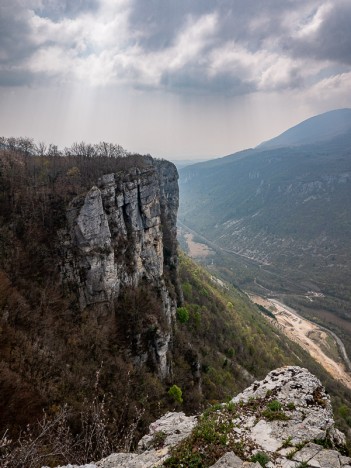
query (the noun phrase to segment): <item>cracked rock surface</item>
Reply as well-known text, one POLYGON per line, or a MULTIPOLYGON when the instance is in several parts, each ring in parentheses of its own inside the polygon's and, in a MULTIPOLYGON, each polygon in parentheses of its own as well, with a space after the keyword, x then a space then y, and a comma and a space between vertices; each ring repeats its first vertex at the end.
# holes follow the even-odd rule
POLYGON ((60 248, 62 256, 61 277, 68 291, 78 295, 80 310, 100 304, 102 308, 110 310, 124 288, 135 288, 144 283, 156 290, 162 305, 163 322, 155 322, 156 332, 153 345, 146 353, 140 353, 136 359, 141 365, 149 359, 154 363, 161 378, 166 378, 170 373, 171 364, 169 356, 172 323, 176 313, 177 300, 166 285, 165 270, 176 292, 180 290, 177 269, 177 256, 176 223, 179 198, 177 167, 167 161, 158 161, 150 158, 144 168, 131 168, 125 171, 103 175, 87 193, 72 200, 67 210, 67 228, 60 230, 60 248))
MULTIPOLYGON (((289 366, 272 371, 261 382, 255 382, 243 392, 233 398, 232 402, 212 411, 211 417, 221 424, 216 427, 226 427, 221 455, 211 468, 260 468, 259 457, 265 457, 265 468, 351 468, 351 458, 342 454, 345 441, 344 435, 335 428, 330 399, 319 380, 306 369, 294 366, 289 366), (228 447, 240 447, 240 457, 228 447)), ((101 461, 89 466, 89 468, 149 468, 163 465, 172 454, 172 449, 186 443, 194 428, 198 429, 201 423, 201 417, 187 416, 182 413, 168 413, 150 426, 148 435, 144 436, 138 444, 138 453, 128 454, 114 454, 101 461)), ((211 450, 211 442, 202 447, 197 447, 198 451, 211 450)), ((196 466, 209 467, 208 463, 196 466)), ((189 466, 180 462, 179 466, 189 466)))

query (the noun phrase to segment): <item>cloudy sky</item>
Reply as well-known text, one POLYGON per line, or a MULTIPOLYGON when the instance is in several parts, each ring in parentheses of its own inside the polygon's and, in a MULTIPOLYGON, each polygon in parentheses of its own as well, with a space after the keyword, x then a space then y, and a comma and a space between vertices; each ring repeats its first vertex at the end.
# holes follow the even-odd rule
POLYGON ((272 137, 308 117, 332 109, 351 106, 351 0, 0 0, 0 134, 4 136, 30 136, 36 140, 56 143, 61 147, 82 140, 93 143, 103 140, 118 143, 129 150, 171 158, 202 158, 220 156, 257 144, 272 137))

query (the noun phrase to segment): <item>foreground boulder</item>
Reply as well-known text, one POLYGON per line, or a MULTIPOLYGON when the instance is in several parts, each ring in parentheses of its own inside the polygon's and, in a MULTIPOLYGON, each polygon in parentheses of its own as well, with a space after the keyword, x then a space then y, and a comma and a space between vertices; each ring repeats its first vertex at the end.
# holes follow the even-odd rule
POLYGON ((319 380, 306 369, 290 366, 271 371, 261 382, 255 382, 243 392, 232 399, 230 403, 213 407, 197 418, 186 416, 182 413, 169 413, 151 425, 149 434, 143 437, 138 445, 138 453, 125 453, 113 454, 105 459, 89 466, 89 468, 146 468, 158 466, 181 467, 191 466, 240 468, 244 467, 291 468, 305 467, 318 468, 351 468, 351 458, 344 456, 345 436, 335 428, 330 399, 319 380))
POLYGON ((263 381, 254 383, 242 393, 232 399, 232 404, 244 404, 246 408, 245 414, 238 417, 237 421, 241 428, 241 437, 255 444, 259 449, 270 452, 275 452, 284 444, 296 445, 315 440, 328 442, 332 446, 343 446, 345 442, 345 436, 335 428, 331 403, 320 381, 313 375, 305 369, 297 367, 287 367, 270 372, 263 381), (257 422, 258 415, 261 416, 257 422))

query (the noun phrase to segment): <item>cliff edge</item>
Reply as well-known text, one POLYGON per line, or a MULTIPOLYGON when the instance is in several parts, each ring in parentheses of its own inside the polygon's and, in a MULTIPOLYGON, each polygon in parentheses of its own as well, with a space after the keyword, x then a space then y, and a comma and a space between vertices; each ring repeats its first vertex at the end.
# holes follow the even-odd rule
POLYGON ((176 223, 179 200, 178 183, 178 174, 175 166, 167 161, 157 161, 147 157, 148 164, 141 168, 134 167, 124 171, 103 175, 87 193, 72 199, 67 210, 67 228, 60 231, 60 246, 62 253, 62 279, 68 290, 77 293, 81 310, 100 304, 104 309, 111 309, 123 290, 130 288, 134 289, 143 283, 155 288, 162 304, 161 319, 155 321, 153 342, 148 352, 138 358, 140 362, 147 362, 150 352, 162 378, 170 374, 169 346, 178 299, 180 300, 177 271, 177 254, 176 223))
POLYGON ((157 466, 180 467, 195 466, 200 467, 230 467, 235 468, 264 466, 268 468, 346 468, 351 466, 351 458, 344 456, 345 436, 335 427, 330 399, 319 380, 306 369, 295 366, 290 366, 277 369, 271 372, 261 381, 257 381, 226 404, 216 406, 197 417, 192 416, 188 417, 181 413, 168 413, 150 426, 148 435, 144 436, 138 444, 138 453, 118 453, 84 467, 97 468, 149 468, 157 466))

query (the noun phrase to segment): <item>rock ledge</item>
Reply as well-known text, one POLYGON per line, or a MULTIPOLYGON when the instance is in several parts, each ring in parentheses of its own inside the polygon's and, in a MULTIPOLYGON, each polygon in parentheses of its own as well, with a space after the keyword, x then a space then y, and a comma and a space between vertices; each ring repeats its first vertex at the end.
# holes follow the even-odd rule
POLYGON ((149 434, 143 437, 138 445, 138 453, 123 453, 115 454, 85 468, 147 468, 163 466, 168 458, 167 466, 190 466, 190 462, 189 457, 195 456, 198 464, 192 466, 241 468, 266 466, 268 468, 351 468, 351 458, 342 455, 346 437, 335 428, 330 399, 319 380, 306 369, 292 366, 278 369, 269 373, 264 380, 255 382, 243 392, 238 395, 228 404, 214 407, 197 418, 193 416, 188 417, 181 413, 168 413, 150 426, 149 434), (215 460, 213 453, 219 454, 215 460))

